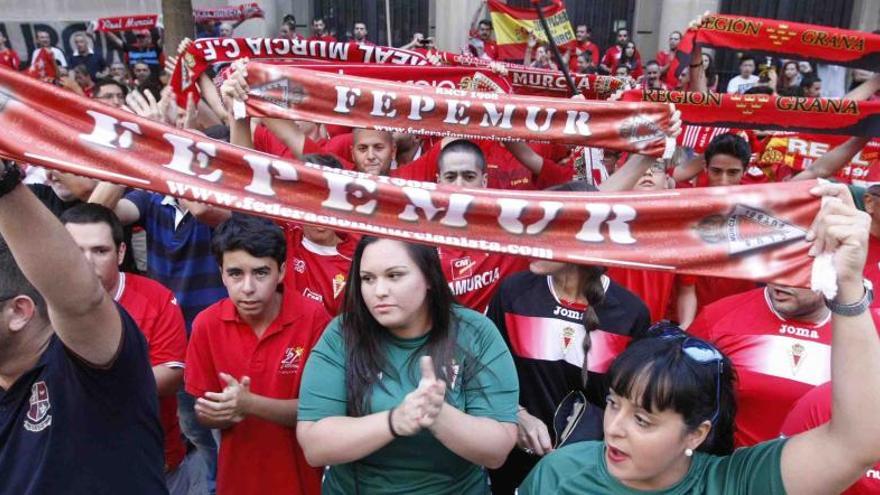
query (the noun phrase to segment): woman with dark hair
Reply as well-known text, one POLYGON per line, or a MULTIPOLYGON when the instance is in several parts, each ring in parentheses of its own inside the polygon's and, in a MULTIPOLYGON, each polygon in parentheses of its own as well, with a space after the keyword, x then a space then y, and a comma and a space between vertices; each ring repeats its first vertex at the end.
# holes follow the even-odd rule
POLYGON ((581 442, 558 450, 543 459, 518 490, 521 495, 564 493, 568 494, 653 495, 779 494, 816 495, 840 493, 880 459, 880 424, 875 419, 880 400, 880 342, 869 310, 873 293, 862 277, 867 251, 870 217, 854 207, 852 198, 845 185, 828 184, 815 187, 811 192, 826 199, 806 239, 812 243, 810 254, 829 256, 836 276, 836 296, 826 303, 832 311, 833 342, 832 373, 834 384, 831 422, 787 439, 775 439, 731 452, 735 373, 728 358, 709 343, 674 331, 635 342, 616 359, 609 372, 610 386, 604 418, 605 442, 581 442))
MULTIPOLYGON (((528 271, 515 274, 505 279, 489 306, 487 315, 496 325, 513 353, 520 385, 517 446, 500 469, 491 472, 493 494, 512 493, 538 461, 563 440, 562 431, 555 431, 554 417, 558 406, 571 391, 583 392, 586 400, 577 432, 569 441, 602 438, 601 410, 607 390, 604 374, 613 358, 626 347, 631 335, 639 335, 648 328, 650 321, 648 309, 642 301, 606 276, 604 268, 533 259, 528 271)), ((550 189, 581 194, 596 189, 582 181, 573 181, 550 189)))
POLYGON ((802 76, 799 71, 798 66, 798 62, 794 60, 787 60, 782 67, 782 76, 778 78, 777 88, 777 92, 780 92, 789 88, 794 88, 799 87, 802 79, 802 76))
POLYGON ((621 54, 614 66, 612 68, 612 74, 616 74, 616 69, 621 66, 625 65, 630 67, 630 76, 637 80, 642 75, 643 71, 641 61, 637 51, 635 43, 632 41, 628 41, 624 46, 621 54))
POLYGON ((297 434, 310 465, 327 466, 322 492, 326 494, 388 493, 451 494, 486 494, 489 490, 485 472, 480 466, 499 467, 515 443, 518 388, 513 361, 496 328, 482 314, 457 306, 442 272, 436 248, 364 236, 354 253, 342 314, 329 325, 306 365, 300 397, 297 434))
POLYGON ((706 84, 709 91, 715 92, 717 89, 719 78, 714 66, 714 61, 712 57, 709 53, 701 53, 702 66, 705 74, 706 84))

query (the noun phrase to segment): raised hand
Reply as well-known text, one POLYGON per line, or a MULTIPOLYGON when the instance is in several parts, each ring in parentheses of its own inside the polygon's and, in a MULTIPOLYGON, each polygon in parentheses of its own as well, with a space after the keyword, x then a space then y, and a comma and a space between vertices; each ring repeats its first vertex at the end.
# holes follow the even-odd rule
POLYGON ((250 397, 250 378, 245 376, 239 381, 227 373, 219 373, 220 378, 227 384, 222 392, 206 392, 204 396, 197 399, 195 406, 195 410, 202 415, 214 421, 224 421, 236 423, 242 421, 247 414, 250 397))

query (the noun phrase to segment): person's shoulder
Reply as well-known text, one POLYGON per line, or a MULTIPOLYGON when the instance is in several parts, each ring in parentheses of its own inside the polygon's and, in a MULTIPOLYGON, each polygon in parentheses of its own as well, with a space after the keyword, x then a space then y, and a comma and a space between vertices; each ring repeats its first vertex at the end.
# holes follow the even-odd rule
POLYGON ((765 288, 758 287, 753 289, 728 296, 708 304, 704 309, 708 311, 715 311, 725 313, 742 308, 745 304, 751 307, 757 306, 759 307, 765 305, 765 288))
POLYGON ((484 314, 463 306, 455 305, 453 308, 453 316, 462 327, 468 327, 468 332, 473 331, 476 333, 482 333, 495 328, 494 323, 486 316, 484 314))
MULTIPOLYGON (((577 473, 591 473, 591 476, 598 476, 603 470, 599 464, 601 460, 600 456, 605 444, 599 441, 586 441, 574 443, 553 451, 542 458, 529 475, 520 489, 520 493, 530 494, 549 493, 555 493, 564 484, 573 480, 577 473)), ((587 491, 591 487, 580 487, 586 493, 592 493, 587 491)))
POLYGON ((176 299, 172 291, 157 281, 144 276, 130 273, 124 273, 126 287, 131 289, 136 292, 147 296, 151 299, 153 303, 163 303, 169 300, 174 304, 177 305, 176 299))
POLYGON ((322 303, 305 296, 298 292, 291 290, 285 290, 283 299, 285 305, 291 305, 299 315, 311 318, 317 318, 328 319, 326 309, 322 303))

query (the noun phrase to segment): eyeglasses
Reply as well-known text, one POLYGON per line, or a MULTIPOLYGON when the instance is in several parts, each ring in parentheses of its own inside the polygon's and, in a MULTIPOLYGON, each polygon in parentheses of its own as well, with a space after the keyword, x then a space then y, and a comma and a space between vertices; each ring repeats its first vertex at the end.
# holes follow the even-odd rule
POLYGON ((723 373, 723 356, 720 351, 710 344, 698 339, 688 336, 681 328, 669 321, 663 320, 651 326, 646 333, 650 337, 666 339, 680 339, 682 351, 693 361, 701 365, 717 365, 716 382, 716 403, 715 410, 710 421, 714 427, 720 413, 720 380, 723 373))

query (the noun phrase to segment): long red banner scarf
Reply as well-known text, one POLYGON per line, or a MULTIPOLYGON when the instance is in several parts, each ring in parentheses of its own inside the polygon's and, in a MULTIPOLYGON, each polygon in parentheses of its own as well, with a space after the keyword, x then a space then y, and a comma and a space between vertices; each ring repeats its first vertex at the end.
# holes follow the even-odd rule
POLYGON ((441 88, 429 88, 384 81, 250 62, 247 67, 250 96, 246 102, 248 115, 310 121, 352 127, 367 128, 432 136, 446 136, 470 139, 525 140, 596 146, 659 156, 674 145, 674 140, 666 139, 671 123, 671 106, 662 104, 617 102, 613 104, 553 98, 519 96, 441 88))
POLYGON ((463 189, 325 168, 314 164, 282 160, 269 155, 215 141, 201 135, 166 126, 47 85, 5 68, 0 71, 0 154, 7 158, 281 220, 301 222, 416 242, 571 262, 667 270, 699 275, 723 276, 807 287, 811 264, 803 238, 821 203, 807 191, 816 183, 811 181, 755 186, 602 194, 558 193, 463 189))
POLYGON ((158 22, 158 14, 147 14, 145 15, 136 15, 126 16, 106 17, 97 19, 94 23, 94 30, 98 32, 117 32, 131 30, 151 29, 157 26, 158 22))
POLYGON ((859 31, 779 20, 731 15, 714 14, 705 17, 699 27, 688 30, 679 45, 674 63, 670 69, 678 76, 690 60, 690 55, 695 43, 714 47, 763 52, 771 54, 789 56, 798 60, 810 60, 870 70, 875 70, 880 64, 880 35, 859 31))
POLYGON ((219 7, 215 8, 193 9, 194 22, 199 23, 214 21, 242 21, 253 18, 264 18, 264 12, 258 3, 249 3, 235 6, 219 7))
MULTIPOLYGON (((525 52, 528 48, 529 32, 533 33, 541 43, 547 43, 547 37, 539 21, 539 16, 535 9, 511 7, 497 0, 488 0, 487 4, 498 49, 498 58, 506 60, 523 60, 525 52)), ((575 43, 575 36, 565 7, 562 1, 556 1, 551 6, 543 8, 543 13, 550 31, 550 35, 558 47, 563 50, 575 43)))
POLYGON ((179 58, 171 78, 170 83, 177 97, 177 105, 186 105, 187 95, 191 93, 197 102, 199 96, 197 81, 201 74, 212 64, 229 62, 245 57, 255 60, 269 60, 341 62, 387 64, 409 66, 420 66, 429 65, 426 59, 421 53, 389 47, 314 40, 274 38, 212 38, 197 40, 190 45, 185 53, 179 58))
POLYGON ((622 100, 663 103, 674 103, 681 112, 682 121, 689 124, 706 126, 835 134, 851 136, 880 137, 880 101, 860 101, 832 98, 810 98, 755 94, 745 95, 655 90, 632 90, 624 92, 622 100))
MULTIPOLYGON (((287 67, 299 67, 307 69, 344 75, 378 79, 425 87, 499 93, 510 93, 512 89, 507 79, 489 70, 481 68, 468 67, 426 66, 413 71, 411 67, 387 65, 342 63, 284 62, 278 64, 287 67)), ((221 84, 228 75, 231 68, 226 68, 216 81, 221 84)))
MULTIPOLYGON (((447 52, 436 52, 433 56, 443 64, 456 66, 487 67, 494 63, 501 64, 507 71, 506 77, 509 81, 516 94, 535 95, 559 97, 568 97, 570 93, 565 77, 561 71, 533 68, 518 64, 503 62, 495 62, 475 57, 447 52)), ((576 88, 588 99, 604 100, 619 89, 624 89, 625 83, 624 79, 605 75, 571 73, 576 88)))

